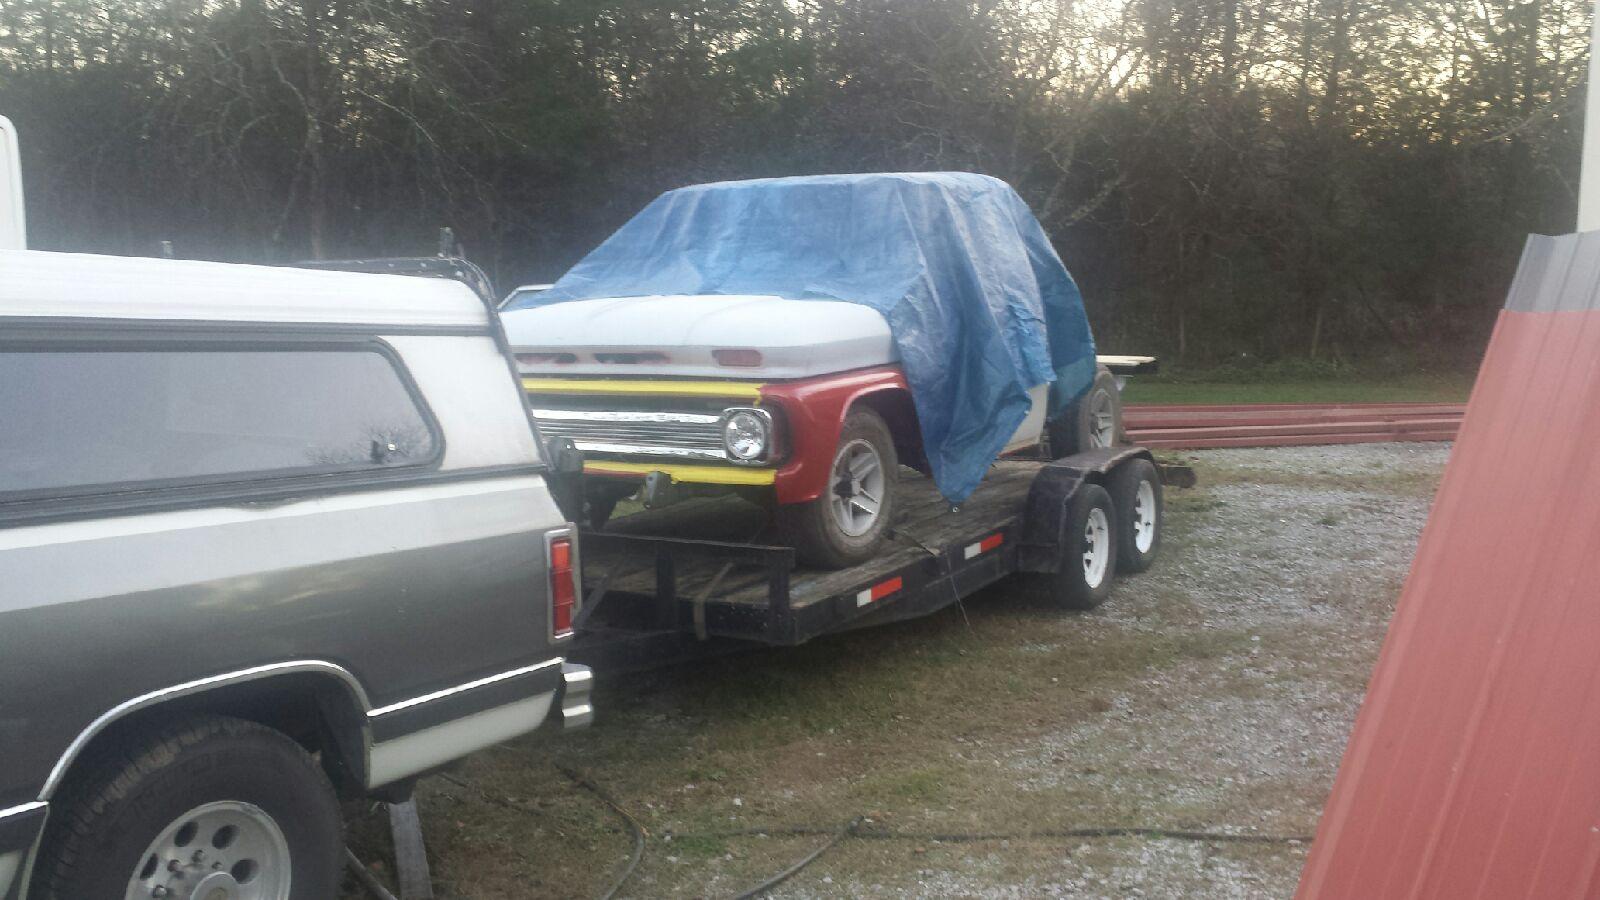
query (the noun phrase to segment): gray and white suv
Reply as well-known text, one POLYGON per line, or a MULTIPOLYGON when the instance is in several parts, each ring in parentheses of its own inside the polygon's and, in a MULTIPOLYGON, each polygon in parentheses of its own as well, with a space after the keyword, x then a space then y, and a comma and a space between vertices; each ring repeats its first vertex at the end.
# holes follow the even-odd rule
POLYGON ((14 251, 0 253, 0 898, 328 898, 336 895, 342 857, 338 795, 401 795, 418 774, 536 727, 557 707, 571 726, 588 721, 588 672, 561 657, 577 606, 577 537, 551 498, 538 444, 493 315, 467 286, 441 279, 14 251))

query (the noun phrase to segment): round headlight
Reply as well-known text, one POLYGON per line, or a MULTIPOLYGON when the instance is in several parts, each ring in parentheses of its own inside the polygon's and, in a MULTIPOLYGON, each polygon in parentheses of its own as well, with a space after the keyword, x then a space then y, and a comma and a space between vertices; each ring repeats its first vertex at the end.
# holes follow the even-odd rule
POLYGON ((771 439, 769 423, 766 417, 755 411, 743 410, 728 415, 723 424, 723 435, 726 450, 730 457, 742 461, 756 461, 767 453, 771 439))

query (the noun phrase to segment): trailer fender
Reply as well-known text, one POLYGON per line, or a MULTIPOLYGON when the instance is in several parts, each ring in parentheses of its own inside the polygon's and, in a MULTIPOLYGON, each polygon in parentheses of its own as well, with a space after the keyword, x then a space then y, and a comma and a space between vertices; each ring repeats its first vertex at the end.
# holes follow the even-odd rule
POLYGON ((1018 554, 1018 571, 1034 573, 1053 573, 1059 571, 1062 559, 1061 548, 1069 543, 1065 532, 1068 508, 1074 495, 1084 482, 1101 483, 1112 470, 1132 459, 1154 460, 1149 450, 1140 447, 1124 446, 1089 450, 1059 459, 1042 466, 1030 487, 1024 514, 1022 537, 1018 554))

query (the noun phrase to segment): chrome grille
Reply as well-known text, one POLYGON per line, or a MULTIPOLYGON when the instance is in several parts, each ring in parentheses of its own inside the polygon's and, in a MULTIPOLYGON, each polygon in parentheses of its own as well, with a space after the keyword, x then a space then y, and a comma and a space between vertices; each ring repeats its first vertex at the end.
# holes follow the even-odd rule
POLYGON ((622 412, 534 409, 533 413, 541 433, 546 437, 571 439, 580 451, 620 455, 639 455, 701 460, 727 461, 728 457, 724 448, 720 416, 694 413, 636 411, 622 412))

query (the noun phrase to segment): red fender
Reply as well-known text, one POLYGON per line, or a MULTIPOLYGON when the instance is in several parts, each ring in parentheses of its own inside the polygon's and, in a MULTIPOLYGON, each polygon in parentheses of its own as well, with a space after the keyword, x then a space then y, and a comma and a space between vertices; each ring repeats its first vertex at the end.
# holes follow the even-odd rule
POLYGON ((776 411, 781 418, 782 439, 787 444, 787 459, 776 472, 774 485, 777 501, 781 504, 803 503, 816 499, 825 489, 844 420, 853 403, 872 394, 909 390, 903 373, 898 366, 882 366, 797 381, 764 384, 761 388, 761 404, 776 411))

